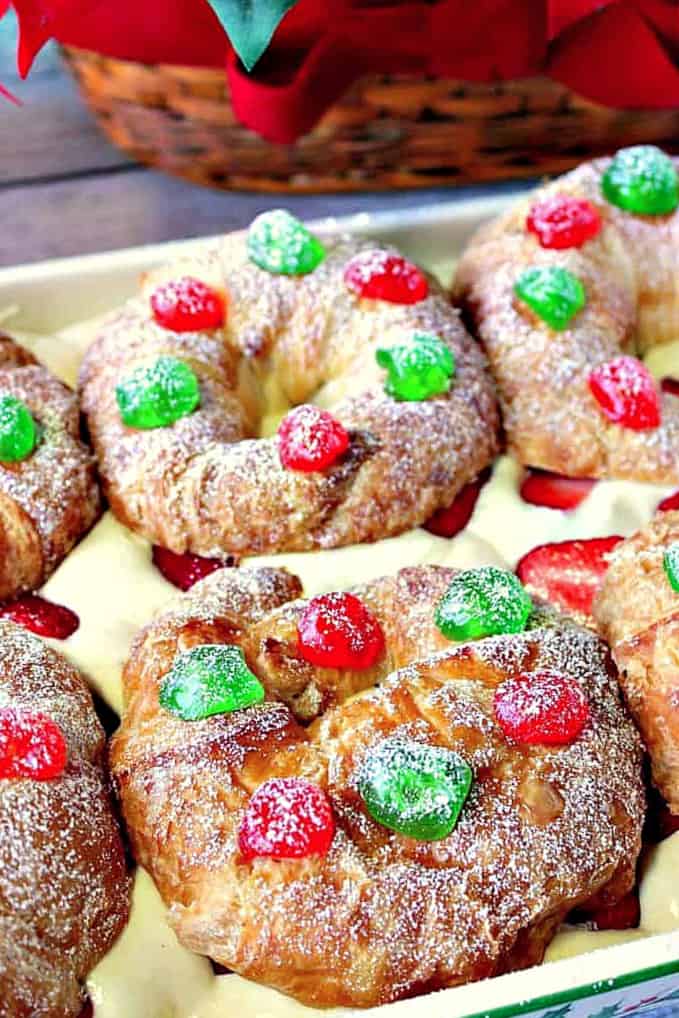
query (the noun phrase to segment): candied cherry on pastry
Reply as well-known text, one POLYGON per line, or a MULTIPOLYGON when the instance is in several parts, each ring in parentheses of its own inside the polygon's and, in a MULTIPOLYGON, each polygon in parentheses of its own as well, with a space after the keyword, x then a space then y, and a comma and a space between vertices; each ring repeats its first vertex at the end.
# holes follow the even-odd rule
POLYGON ((663 392, 679 397, 679 379, 670 376, 666 376, 661 379, 660 385, 663 392))
POLYGON ((238 844, 241 855, 247 860, 263 857, 279 860, 304 858, 316 854, 326 854, 333 840, 335 827, 331 805, 324 791, 318 786, 304 779, 289 777, 271 779, 263 783, 251 798, 242 820, 238 835, 238 844))
POLYGON ((229 713, 262 702, 265 694, 263 686, 248 667, 240 647, 226 644, 203 644, 182 652, 176 656, 172 667, 163 680, 159 691, 159 702, 164 709, 186 721, 203 720, 214 715, 229 713))
POLYGON ((668 581, 673 591, 679 592, 679 541, 674 543, 663 553, 663 568, 668 581))
POLYGON ((417 840, 426 841, 439 840, 448 836, 455 827, 472 785, 472 771, 468 763, 457 753, 445 748, 424 744, 409 738, 396 735, 387 738, 368 750, 359 771, 358 789, 370 816, 384 827, 417 840))
POLYGON ((349 434, 340 422, 330 413, 311 404, 304 404, 294 408, 281 421, 277 432, 279 455, 282 464, 286 469, 304 472, 315 472, 324 470, 331 466, 345 453, 349 446, 349 434))
POLYGON ((626 211, 641 215, 665 215, 674 211, 679 203, 679 183, 677 173, 672 160, 655 145, 638 145, 619 150, 613 158, 602 177, 601 186, 604 197, 612 204, 626 211))
POLYGON ((0 712, 0 779, 31 778, 38 781, 46 781, 59 777, 65 769, 67 761, 67 748, 63 733, 57 723, 42 713, 12 708, 2 708, 0 712))
POLYGON ((216 329, 223 325, 226 317, 225 299, 215 290, 200 280, 189 276, 185 276, 159 285, 151 294, 150 301, 154 319, 161 326, 171 331, 178 333, 216 329))
POLYGON ((573 478, 538 469, 528 469, 520 488, 520 496, 524 502, 537 506, 567 511, 577 508, 586 498, 596 483, 595 479, 573 478))
POLYGON ((9 394, 2 394, 0 398, 0 463, 7 463, 16 462, 26 459, 33 451, 37 442, 38 435, 35 421, 29 410, 22 401, 9 394))
POLYGON ((200 390, 198 381, 192 369, 182 361, 172 356, 162 355, 151 364, 138 367, 116 386, 116 397, 122 421, 127 427, 146 430, 168 426, 193 412, 200 403, 200 390))
POLYGON ((382 657, 385 647, 384 633, 376 617, 359 598, 348 592, 324 594, 310 599, 299 617, 297 629, 297 639, 299 652, 302 658, 310 663, 320 667, 339 669, 363 670, 371 667, 382 657))
POLYGON ((25 594, 0 606, 0 617, 8 619, 39 636, 55 639, 64 640, 76 632, 80 624, 79 616, 70 609, 62 605, 54 603, 36 594, 25 594))
POLYGON ((400 401, 420 401, 445 393, 450 389, 451 381, 455 373, 455 360, 453 354, 438 336, 422 332, 415 332, 409 341, 376 349, 376 360, 379 366, 387 370, 387 377, 384 390, 393 398, 400 401))
POLYGON ((656 511, 667 511, 679 509, 679 489, 664 498, 658 505, 656 511))
POLYGON ((297 219, 285 210, 279 209, 265 212, 256 217, 249 229, 247 237, 247 249, 250 260, 261 269, 272 274, 289 275, 295 276, 308 274, 314 271, 326 257, 326 251, 321 242, 297 219))
POLYGON ((514 293, 525 304, 542 320, 554 330, 559 331, 566 329, 572 320, 585 305, 586 297, 582 282, 568 270, 558 266, 532 266, 521 273, 514 285, 514 293))
POLYGON ((466 526, 472 516, 482 488, 489 478, 491 472, 488 467, 473 481, 464 486, 450 505, 435 512, 424 524, 424 528, 434 535, 446 538, 452 538, 466 526))
POLYGON ((538 594, 560 609, 590 615, 595 593, 608 567, 608 556, 623 538, 615 535, 610 537, 549 543, 537 546, 521 558, 517 566, 517 574, 520 580, 538 594))
POLYGON ((589 705, 586 697, 580 686, 573 678, 548 669, 531 673, 527 672, 510 677, 497 687, 494 698, 494 708, 496 719, 506 737, 518 743, 533 745, 566 745, 574 741, 582 732, 589 718, 589 705))
POLYGON ((200 580, 220 569, 234 564, 233 557, 222 559, 203 557, 188 552, 183 554, 175 553, 158 545, 154 545, 152 551, 152 562, 167 581, 182 591, 187 591, 200 580))
POLYGON ((362 251, 352 257, 345 267, 344 280, 348 288, 362 298, 377 300, 403 305, 412 305, 425 299, 429 292, 429 286, 426 276, 418 267, 405 258, 397 254, 376 249, 362 251))
POLYGON ((521 632, 525 627, 532 609, 532 600, 517 577, 509 571, 493 566, 483 566, 462 571, 455 576, 435 609, 435 623, 444 636, 452 640, 473 640, 487 636, 521 632))
POLYGON ((589 388, 600 407, 603 414, 611 421, 632 430, 647 430, 657 428, 661 422, 661 407, 657 386, 653 377, 646 366, 637 358, 627 355, 621 355, 595 368, 588 377, 589 388))
POLYGON ((597 235, 601 229, 601 219, 596 207, 586 200, 563 194, 554 194, 532 204, 526 219, 526 228, 537 237, 541 246, 548 249, 565 249, 579 247, 597 235))

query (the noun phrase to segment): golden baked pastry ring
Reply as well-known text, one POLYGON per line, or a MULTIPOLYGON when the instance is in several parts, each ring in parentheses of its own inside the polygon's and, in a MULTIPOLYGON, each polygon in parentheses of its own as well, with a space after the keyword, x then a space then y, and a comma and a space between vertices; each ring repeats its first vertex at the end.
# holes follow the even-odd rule
POLYGON ((667 801, 672 812, 679 815, 679 572, 679 511, 659 512, 647 526, 618 545, 611 554, 610 564, 594 604, 595 619, 602 634, 609 643, 620 674, 620 681, 630 709, 638 724, 651 758, 653 780, 667 801))
POLYGON ((457 645, 445 639, 433 623, 433 607, 456 575, 454 570, 431 566, 407 569, 353 591, 378 620, 385 636, 385 653, 372 667, 359 671, 315 666, 300 654, 296 629, 309 602, 299 601, 300 582, 281 569, 223 569, 200 582, 138 635, 124 673, 126 710, 112 747, 112 765, 135 857, 151 873, 169 909, 170 921, 182 944, 242 974, 317 1005, 367 1006, 537 963, 566 912, 587 900, 615 901, 632 887, 644 812, 640 743, 623 706, 604 646, 592 632, 537 606, 526 631, 457 645), (377 823, 359 795, 358 775, 373 750, 394 735, 458 754, 473 770, 473 785, 453 832, 438 840, 415 840, 377 823), (336 825, 327 853, 282 859, 244 856, 239 832, 256 793, 269 778, 302 778, 325 791, 336 825), (509 675, 549 669, 569 675, 589 700, 590 720, 575 742, 558 746, 511 744, 492 713, 495 691, 509 675), (266 689, 265 702, 198 720, 185 721, 159 702, 179 655, 215 644, 240 645, 250 668, 266 689))
POLYGON ((0 334, 0 396, 19 400, 32 415, 38 435, 35 448, 21 460, 0 463, 0 600, 12 598, 17 594, 40 586, 82 535, 94 522, 99 512, 100 502, 92 454, 80 440, 79 408, 74 394, 36 361, 34 357, 4 334, 0 334))
POLYGON ((189 551, 203 555, 248 554, 332 547, 378 539, 414 528, 447 503, 492 460, 497 451, 498 418, 492 385, 482 355, 435 281, 429 281, 429 295, 412 306, 359 298, 344 282, 344 269, 355 254, 376 249, 374 244, 346 237, 326 242, 327 257, 314 271, 302 276, 273 275, 249 261, 245 236, 232 235, 195 257, 152 276, 143 297, 131 301, 107 322, 85 358, 81 375, 82 400, 110 505, 121 520, 153 541, 178 552, 189 551), (309 474, 283 467, 275 438, 258 438, 261 422, 271 409, 271 388, 274 383, 287 407, 311 400, 329 408, 350 434, 349 448, 335 465, 309 474), (167 354, 191 366, 200 384, 200 407, 169 426, 141 431, 122 424, 115 388, 130 372, 167 354), (416 332, 433 334, 454 354, 455 374, 450 391, 419 402, 399 402, 385 393, 383 370, 375 362, 376 347, 406 341, 416 332), (187 276, 203 281, 225 298, 225 327, 201 332, 173 332, 154 321, 148 296, 158 282, 187 276))
POLYGON ((112 807, 108 777, 104 773, 105 738, 84 679, 63 657, 41 640, 8 621, 1 620, 2 670, 0 674, 0 901, 0 1014, 3 1018, 36 1015, 52 1018, 78 1018, 82 1010, 84 979, 107 952, 128 920, 130 887, 122 841, 112 807), (53 725, 57 725, 67 748, 62 772, 36 779, 36 768, 54 764, 54 745, 46 758, 39 747, 54 741, 53 725), (16 748, 26 766, 19 775, 11 773, 12 737, 17 724, 35 740, 26 753, 17 737, 16 748))
MULTIPOLYGON (((679 212, 636 214, 613 203, 604 195, 605 181, 634 163, 635 151, 643 149, 641 161, 667 161, 663 169, 671 175, 679 164, 648 145, 617 153, 615 167, 609 158, 588 162, 517 202, 507 213, 480 229, 460 259, 453 290, 454 299, 463 306, 474 331, 484 346, 497 387, 509 447, 520 463, 575 477, 604 477, 679 484, 679 398, 668 393, 649 392, 648 399, 656 401, 660 425, 640 428, 624 424, 624 402, 643 377, 631 358, 679 338, 679 310, 676 263, 679 246, 679 212), (570 208, 561 212, 561 222, 578 213, 573 198, 590 211, 596 234, 563 249, 544 247, 528 226, 531 216, 543 223, 542 240, 551 244, 550 228, 559 217, 554 202, 571 202, 570 208), (545 270, 569 273, 570 281, 557 277, 553 303, 564 296, 574 312, 554 328, 516 292, 541 300, 537 270, 549 287, 556 281, 544 275, 545 270), (593 393, 589 377, 604 370, 604 383, 621 413, 607 416, 593 393), (621 390, 609 365, 627 356, 627 381, 621 390)), ((642 384, 652 390, 653 382, 647 377, 642 384)))

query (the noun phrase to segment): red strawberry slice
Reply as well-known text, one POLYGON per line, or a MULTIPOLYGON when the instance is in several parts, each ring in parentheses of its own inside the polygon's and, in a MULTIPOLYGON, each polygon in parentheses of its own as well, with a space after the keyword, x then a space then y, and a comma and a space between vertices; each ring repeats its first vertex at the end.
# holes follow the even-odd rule
POLYGON ((39 636, 62 640, 68 639, 79 627, 80 623, 78 615, 69 608, 49 601, 37 595, 26 594, 12 601, 0 606, 0 617, 6 618, 39 636))
POLYGON ((547 600, 560 609, 590 615, 595 593, 608 567, 607 556, 623 538, 619 536, 560 542, 541 545, 531 550, 519 561, 516 571, 519 578, 535 594, 547 600))
POLYGON ((569 510, 574 509, 582 503, 597 482, 591 479, 581 478, 573 478, 537 469, 529 469, 521 485, 520 496, 527 503, 538 506, 561 510, 569 510))
POLYGON ((679 489, 663 499, 657 506, 657 511, 666 511, 679 509, 679 489))
POLYGON ((679 396, 679 379, 669 376, 665 376, 661 381, 661 388, 663 392, 676 396, 679 396))
POLYGON ((576 916, 593 924, 598 931, 608 930, 624 930, 638 928, 640 921, 640 904, 637 890, 633 890, 614 905, 599 908, 589 912, 585 909, 576 916))
POLYGON ((183 591, 189 590, 195 583, 219 569, 237 564, 233 555, 223 560, 203 557, 189 553, 181 554, 175 553, 154 544, 152 552, 152 561, 167 581, 183 591))
POLYGON ((460 491, 451 505, 437 511, 424 523, 424 528, 431 533, 441 537, 451 538, 464 529, 473 514, 481 489, 490 477, 491 472, 488 467, 473 481, 469 483, 460 491))

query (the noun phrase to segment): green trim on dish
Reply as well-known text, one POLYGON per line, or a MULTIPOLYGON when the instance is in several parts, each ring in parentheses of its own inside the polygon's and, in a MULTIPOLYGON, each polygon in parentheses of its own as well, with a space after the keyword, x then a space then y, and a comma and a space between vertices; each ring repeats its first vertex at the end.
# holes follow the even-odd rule
POLYGON ((511 1018, 565 1003, 570 1003, 611 992, 627 987, 636 985, 679 972, 679 958, 661 965, 621 975, 611 979, 604 979, 569 990, 534 998, 515 1005, 507 1005, 490 1010, 486 1010, 466 1015, 465 1018, 511 1018))

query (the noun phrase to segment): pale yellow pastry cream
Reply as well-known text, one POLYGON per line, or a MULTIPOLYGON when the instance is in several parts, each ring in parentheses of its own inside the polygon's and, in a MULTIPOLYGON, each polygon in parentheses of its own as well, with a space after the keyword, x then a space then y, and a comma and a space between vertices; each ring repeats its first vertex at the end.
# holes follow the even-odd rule
MULTIPOLYGON (((513 567, 521 555, 542 542, 630 533, 649 519, 657 503, 671 489, 628 482, 599 482, 576 510, 568 513, 527 505, 518 494, 522 468, 504 456, 496 464, 490 481, 485 485, 467 528, 452 540, 438 538, 421 529, 372 545, 318 552, 259 557, 244 564, 283 564, 301 577, 307 596, 335 589, 419 563, 437 563, 462 567, 490 563, 513 567)), ((182 948, 165 922, 163 905, 147 873, 137 872, 131 922, 117 944, 87 980, 98 1018, 219 1018, 236 1013, 263 1018, 286 1018, 312 1012, 295 1001, 233 975, 216 978, 208 961, 182 948)), ((69 640, 55 644, 82 669, 113 709, 121 711, 120 674, 132 636, 176 592, 152 565, 150 544, 127 530, 108 512, 60 567, 44 588, 44 595, 77 611, 82 625, 69 640)), ((549 962, 679 927, 679 833, 655 849, 648 861, 642 885, 642 919, 641 930, 603 933, 568 928, 558 934, 547 954, 549 962)), ((91 322, 53 337, 18 336, 57 374, 73 386, 81 355, 96 330, 91 322)), ((679 343, 653 351, 650 367, 658 375, 679 373, 679 343)), ((271 393, 271 412, 264 429, 271 433, 280 414, 275 393, 271 393)))

